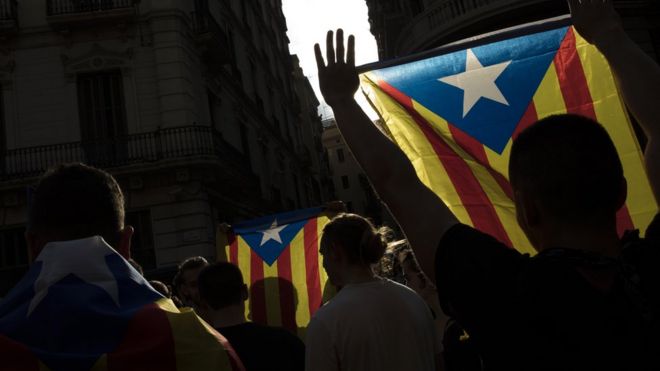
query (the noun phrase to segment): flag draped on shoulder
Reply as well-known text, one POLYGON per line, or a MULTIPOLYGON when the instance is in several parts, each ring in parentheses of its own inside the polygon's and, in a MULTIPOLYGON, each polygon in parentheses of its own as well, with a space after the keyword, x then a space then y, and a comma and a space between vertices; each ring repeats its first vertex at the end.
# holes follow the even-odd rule
POLYGON ((46 245, 24 277, 0 304, 0 368, 17 371, 81 371, 85 370, 104 371, 148 370, 169 371, 224 370, 243 370, 243 366, 225 339, 202 320, 190 309, 179 311, 170 300, 163 297, 122 257, 99 236, 78 240, 51 243, 46 245))
POLYGON ((533 29, 519 28, 513 37, 509 32, 455 44, 427 58, 380 67, 376 65, 361 68, 361 87, 367 98, 380 115, 390 136, 407 155, 424 184, 437 193, 461 221, 494 236, 502 242, 523 252, 533 252, 529 242, 516 221, 512 190, 508 180, 508 161, 512 142, 520 132, 540 119, 554 114, 573 113, 589 117, 602 123, 613 140, 623 165, 628 184, 628 200, 617 216, 619 233, 629 229, 645 229, 658 211, 643 164, 642 154, 607 62, 594 46, 590 45, 570 26, 551 26, 538 33, 538 23, 533 29))
POLYGON ((312 316, 321 305, 323 297, 333 293, 333 289, 326 285, 328 276, 323 268, 319 247, 321 232, 330 219, 324 208, 311 208, 263 217, 234 225, 230 231, 218 231, 218 246, 221 259, 235 264, 239 267, 250 290, 249 304, 246 309, 248 318, 257 323, 283 327, 302 336, 312 316))

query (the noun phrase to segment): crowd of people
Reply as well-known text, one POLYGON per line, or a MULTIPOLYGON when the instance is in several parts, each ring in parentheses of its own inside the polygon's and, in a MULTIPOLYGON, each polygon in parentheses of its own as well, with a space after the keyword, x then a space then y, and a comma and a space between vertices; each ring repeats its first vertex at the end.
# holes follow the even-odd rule
MULTIPOLYGON (((621 162, 610 137, 600 124, 582 116, 561 115, 545 118, 523 131, 512 145, 509 171, 518 222, 538 253, 533 257, 518 253, 488 235, 460 223, 438 196, 422 184, 404 153, 377 129, 353 98, 358 86, 352 35, 345 48, 342 30, 328 33, 325 56, 315 45, 321 92, 333 110, 342 135, 376 191, 396 219, 407 240, 390 245, 387 228, 378 228, 362 216, 342 212, 325 225, 320 243, 323 266, 338 292, 313 315, 303 340, 285 330, 248 321, 245 315, 249 290, 238 267, 226 262, 209 263, 203 256, 182 261, 171 285, 142 278, 137 262, 129 263, 132 227, 124 224, 124 199, 116 180, 104 171, 81 164, 62 164, 48 171, 37 184, 31 204, 26 238, 30 255, 40 270, 30 272, 0 304, 0 368, 15 370, 39 369, 39 363, 25 361, 36 356, 54 370, 93 369, 95 354, 107 354, 107 363, 128 365, 120 369, 265 370, 418 370, 660 370, 660 229, 658 216, 649 226, 645 238, 630 232, 620 239, 616 226, 616 212, 625 203, 627 188, 621 162), (185 326, 175 335, 189 338, 185 341, 171 340, 154 321, 167 317, 174 335, 180 315, 185 326), (51 319, 54 309, 78 315, 68 322, 51 319), (74 294, 60 282, 82 282, 90 287, 74 294), (113 341, 101 344, 99 331, 115 336, 113 341), (95 332, 88 331, 86 323, 101 327, 95 332), (141 340, 128 340, 123 331, 141 340), (169 362, 178 366, 158 368, 169 362)), ((648 137, 644 161, 655 196, 660 198, 660 67, 625 35, 610 0, 569 0, 575 27, 586 40, 596 46, 608 60, 626 104, 648 137)))

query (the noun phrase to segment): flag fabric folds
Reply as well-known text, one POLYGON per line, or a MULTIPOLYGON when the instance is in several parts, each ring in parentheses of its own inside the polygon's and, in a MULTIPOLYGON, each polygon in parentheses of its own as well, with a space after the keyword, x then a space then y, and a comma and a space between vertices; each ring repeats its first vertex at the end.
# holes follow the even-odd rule
POLYGON ((190 309, 179 311, 170 300, 163 297, 120 255, 99 236, 79 240, 50 243, 42 251, 23 278, 0 304, 0 357, 3 369, 18 371, 76 371, 80 370, 109 371, 148 370, 168 371, 199 370, 243 370, 225 339, 202 320, 190 309))
POLYGON ((236 264, 240 269, 250 292, 249 302, 246 308, 248 318, 257 323, 283 327, 302 337, 311 317, 321 305, 323 297, 335 293, 328 282, 319 251, 320 236, 324 226, 329 222, 330 216, 321 208, 311 208, 268 216, 236 224, 228 231, 218 231, 218 256, 223 260, 236 264))
POLYGON ((540 119, 554 114, 573 113, 589 117, 602 123, 616 144, 628 183, 628 200, 617 216, 619 232, 635 228, 644 231, 658 211, 643 164, 642 155, 624 106, 605 58, 569 25, 540 32, 519 30, 515 37, 493 38, 491 34, 488 41, 452 45, 452 51, 428 58, 381 68, 376 67, 360 75, 362 91, 383 120, 385 129, 412 162, 421 180, 441 198, 461 221, 491 235, 522 252, 533 253, 531 245, 517 223, 511 187, 508 181, 508 160, 513 139, 523 130, 540 119))

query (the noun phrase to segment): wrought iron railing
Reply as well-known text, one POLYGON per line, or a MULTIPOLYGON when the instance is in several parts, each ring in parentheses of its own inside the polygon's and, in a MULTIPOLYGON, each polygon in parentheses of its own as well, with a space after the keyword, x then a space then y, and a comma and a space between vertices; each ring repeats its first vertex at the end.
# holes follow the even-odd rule
POLYGON ((135 0, 48 0, 47 5, 47 11, 49 16, 58 15, 99 12, 133 7, 135 0))
POLYGON ((0 0, 0 21, 6 21, 17 20, 17 0, 0 0))
POLYGON ((206 157, 221 161, 230 162, 252 174, 246 157, 224 140, 219 132, 208 126, 186 126, 181 127, 162 129, 152 132, 129 135, 113 138, 13 149, 0 154, 0 179, 4 180, 38 175, 51 166, 59 163, 74 162, 83 162, 97 167, 108 168, 167 160, 184 159, 194 157, 206 157))

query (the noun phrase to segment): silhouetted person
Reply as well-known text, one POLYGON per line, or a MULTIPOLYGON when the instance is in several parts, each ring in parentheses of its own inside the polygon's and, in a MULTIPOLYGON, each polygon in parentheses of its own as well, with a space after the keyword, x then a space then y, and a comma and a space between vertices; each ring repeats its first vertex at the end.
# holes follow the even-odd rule
MULTIPOLYGON (((616 149, 604 128, 590 119, 573 115, 554 116, 540 121, 521 133, 512 145, 509 172, 518 222, 539 254, 532 258, 507 247, 492 237, 460 223, 442 200, 422 183, 404 153, 375 127, 353 98, 359 84, 354 64, 354 38, 349 38, 346 57, 344 51, 343 31, 338 30, 335 50, 332 31, 328 33, 326 66, 319 45, 315 46, 321 90, 326 101, 333 109, 338 127, 355 157, 405 233, 425 273, 435 280, 443 310, 461 323, 479 348, 486 369, 529 370, 627 370, 660 369, 658 323, 660 315, 659 241, 639 239, 631 235, 620 241, 616 227, 616 214, 626 200, 626 182, 616 149)), ((660 191, 660 68, 625 35, 613 10, 611 0, 570 0, 577 31, 601 50, 611 64, 626 103, 650 139, 645 152, 647 169, 656 197, 660 191)), ((648 236, 657 236, 658 222, 649 227, 648 236)))
POLYGON ((197 279, 199 274, 203 268, 209 265, 208 261, 203 256, 197 256, 193 257, 189 257, 179 264, 177 272, 173 280, 173 285, 174 291, 183 304, 194 309, 199 310, 199 296, 198 283, 197 279))
POLYGON ((308 327, 306 337, 306 369, 311 371, 342 370, 380 371, 395 370, 436 370, 436 357, 441 351, 439 338, 433 327, 433 318, 427 305, 413 290, 392 281, 375 276, 371 267, 380 260, 386 248, 385 229, 377 230, 366 218, 353 214, 339 214, 324 227, 320 248, 324 267, 331 283, 342 288, 333 298, 316 312, 308 327))
POLYGON ((133 228, 124 224, 124 197, 116 180, 104 171, 81 164, 67 164, 54 167, 43 175, 35 189, 30 207, 26 240, 33 263, 25 276, 0 304, 0 357, 2 370, 40 370, 40 362, 52 371, 91 369, 101 361, 118 369, 148 369, 155 365, 170 369, 187 366, 202 370, 243 370, 242 366, 225 339, 209 328, 191 311, 178 311, 171 302, 155 291, 128 262, 133 228), (189 362, 199 359, 206 360, 204 364, 189 362))
POLYGON ((152 280, 147 282, 158 292, 162 295, 167 298, 171 298, 172 294, 170 289, 167 285, 160 281, 154 280, 152 280))
POLYGON ((268 310, 265 298, 267 290, 277 291, 280 309, 280 320, 281 326, 290 332, 301 336, 303 330, 299 328, 296 319, 296 315, 298 304, 298 294, 296 289, 291 282, 281 277, 268 277, 255 281, 249 287, 248 314, 248 319, 258 324, 269 325, 267 314, 268 310))
POLYGON ((205 320, 220 332, 227 337, 244 363, 247 371, 256 371, 303 370, 305 349, 303 342, 285 329, 257 324, 246 320, 245 315, 245 302, 248 298, 248 290, 238 267, 228 262, 221 262, 212 264, 201 271, 198 278, 199 291, 205 315, 205 320))

